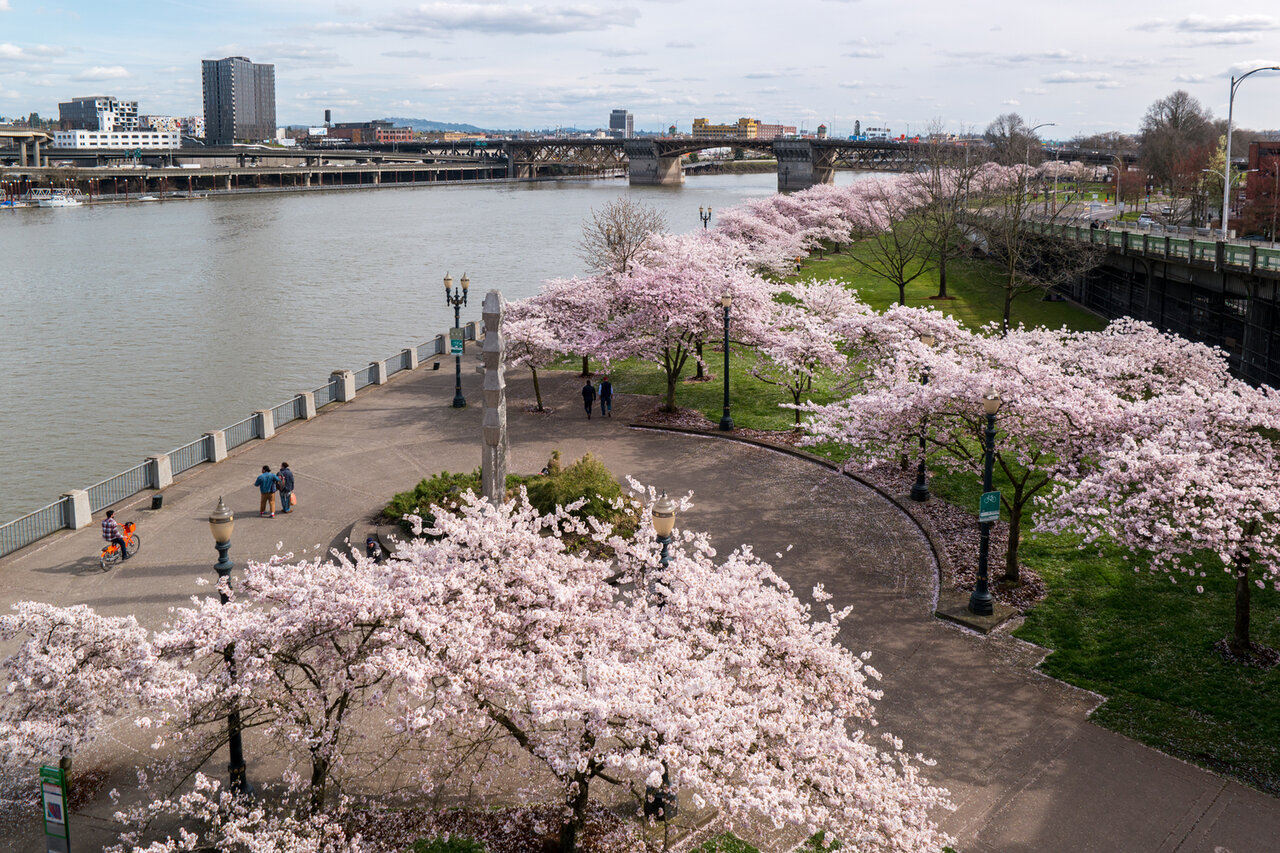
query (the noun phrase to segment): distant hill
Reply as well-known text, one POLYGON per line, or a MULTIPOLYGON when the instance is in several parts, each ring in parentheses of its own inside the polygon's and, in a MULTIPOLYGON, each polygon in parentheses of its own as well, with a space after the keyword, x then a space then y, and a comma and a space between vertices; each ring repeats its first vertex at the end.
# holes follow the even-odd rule
POLYGON ((395 117, 389 117, 383 120, 389 121, 400 127, 409 127, 418 132, 450 132, 473 133, 485 133, 490 131, 470 124, 441 122, 415 118, 395 117))

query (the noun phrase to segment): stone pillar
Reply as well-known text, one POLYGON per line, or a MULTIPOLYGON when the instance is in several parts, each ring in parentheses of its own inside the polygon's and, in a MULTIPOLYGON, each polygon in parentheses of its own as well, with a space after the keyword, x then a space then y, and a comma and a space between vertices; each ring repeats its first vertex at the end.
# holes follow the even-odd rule
POLYGON ((653 140, 629 139, 624 141, 624 151, 628 159, 628 176, 630 185, 679 185, 685 181, 680 165, 680 156, 660 156, 658 144, 653 140))
POLYGON ((19 162, 19 167, 25 167, 28 165, 27 160, 27 145, 25 140, 19 142, 20 153, 19 162))
POLYGON ((407 369, 411 370, 418 368, 419 362, 416 347, 411 347, 403 350, 407 365, 407 369))
POLYGON ((316 410, 314 392, 306 391, 297 395, 297 398, 302 400, 303 404, 301 418, 308 421, 316 416, 316 410))
POLYGON ((224 430, 219 430, 204 433, 206 439, 210 442, 209 459, 210 463, 215 463, 223 461, 227 456, 227 450, 224 430))
POLYGON ((68 527, 74 530, 86 527, 93 523, 91 509, 87 490, 72 490, 61 495, 63 499, 68 501, 68 527))
POLYGON ((387 369, 385 360, 370 362, 373 369, 372 380, 372 384, 377 385, 384 385, 387 381, 387 369))
POLYGON ((33 137, 33 165, 36 167, 42 167, 42 163, 40 147, 40 141, 38 137, 33 137))
POLYGON ((257 426, 258 437, 263 440, 268 439, 273 437, 275 432, 274 427, 274 416, 272 408, 254 411, 258 421, 257 426))
POLYGON ((348 402, 355 398, 355 384, 354 373, 349 370, 338 370, 331 373, 331 378, 337 378, 339 386, 335 400, 339 402, 348 402))
POLYGON ((773 142, 773 151, 778 163, 778 191, 793 191, 806 189, 818 184, 829 184, 834 182, 834 168, 829 161, 831 157, 822 157, 808 140, 794 140, 778 139, 773 142))
POLYGON ((156 489, 163 489, 172 484, 173 480, 171 460, 167 453, 148 456, 147 459, 151 467, 150 471, 152 487, 156 489))
POLYGON ((489 290, 484 300, 482 313, 485 330, 483 343, 484 379, 484 404, 482 424, 483 440, 482 465, 482 492, 492 504, 497 505, 505 499, 505 484, 508 450, 507 423, 507 410, 505 392, 505 342, 501 329, 505 303, 499 290, 489 290))

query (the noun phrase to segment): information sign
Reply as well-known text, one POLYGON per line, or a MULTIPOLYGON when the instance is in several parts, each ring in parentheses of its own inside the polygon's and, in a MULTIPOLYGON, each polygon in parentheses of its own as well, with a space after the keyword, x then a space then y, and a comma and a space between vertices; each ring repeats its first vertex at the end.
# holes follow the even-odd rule
POLYGON ((65 773, 59 766, 40 766, 40 777, 47 853, 69 853, 69 828, 66 810, 67 794, 65 773))
POLYGON ((449 334, 451 349, 450 354, 456 355, 460 355, 464 353, 464 341, 463 328, 455 327, 450 329, 449 334))
POLYGON ((979 506, 979 522, 991 522, 998 521, 1000 517, 1000 493, 997 491, 982 493, 979 506))

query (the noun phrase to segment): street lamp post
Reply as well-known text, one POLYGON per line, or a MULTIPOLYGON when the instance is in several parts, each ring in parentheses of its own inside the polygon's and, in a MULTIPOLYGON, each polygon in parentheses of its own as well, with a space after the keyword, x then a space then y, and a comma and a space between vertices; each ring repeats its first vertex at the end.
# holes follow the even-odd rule
MULTIPOLYGON (((226 605, 229 601, 230 577, 234 564, 228 556, 234 525, 234 516, 220 497, 217 505, 208 520, 219 559, 214 567, 219 579, 219 593, 221 604, 226 605)), ((228 716, 229 775, 231 791, 237 795, 253 797, 253 786, 248 782, 241 736, 242 726, 237 702, 233 701, 228 716)), ((234 655, 235 647, 232 642, 225 648, 223 653, 231 683, 236 682, 236 671, 234 655)))
POLYGON ((724 330, 723 409, 723 413, 719 425, 720 431, 733 431, 734 423, 730 415, 730 402, 729 371, 730 345, 729 334, 730 312, 732 297, 728 291, 721 296, 721 304, 723 308, 724 330))
POLYGON ((1223 240, 1228 239, 1228 224, 1229 218, 1228 209, 1230 182, 1232 131, 1233 127, 1233 112, 1234 98, 1239 85, 1248 77, 1261 71, 1280 71, 1280 66, 1264 66, 1252 70, 1238 77, 1232 76, 1230 86, 1229 103, 1224 162, 1224 180, 1221 236, 1223 240))
MULTIPOLYGON (((923 502, 929 500, 930 494, 927 482, 926 453, 927 416, 922 416, 919 439, 920 451, 917 474, 917 478, 910 491, 910 497, 912 501, 923 502)), ((934 336, 929 334, 923 334, 920 341, 929 347, 933 347, 936 341, 934 336)), ((929 369, 926 365, 921 372, 921 386, 927 386, 929 379, 929 369)))
POLYGON ((700 218, 706 231, 708 224, 712 217, 712 208, 708 207, 704 208, 700 206, 699 211, 700 218))
MULTIPOLYGON (((461 289, 454 287, 452 277, 447 273, 444 280, 446 303, 454 308, 455 316, 454 328, 460 330, 460 306, 467 304, 467 295, 470 283, 465 271, 461 280, 461 289)), ((452 402, 452 408, 462 408, 466 406, 466 401, 462 393, 461 384, 461 354, 455 354, 455 395, 452 402)))
MULTIPOLYGON (((994 611, 994 600, 989 590, 988 571, 988 561, 990 528, 993 522, 980 520, 980 544, 978 568, 975 588, 970 598, 968 608, 975 615, 991 615, 994 611)), ((983 494, 991 492, 993 487, 993 463, 996 415, 1003 402, 994 389, 989 389, 982 399, 982 405, 986 420, 984 455, 983 494)))
MULTIPOLYGON (((1056 123, 1050 122, 1037 124, 1028 130, 1027 135, 1028 136, 1024 161, 1029 170, 1030 165, 1029 161, 1030 157, 1029 153, 1032 140, 1036 139, 1033 133, 1040 128, 1048 126, 1056 126, 1056 123)), ((1024 197, 1028 191, 1028 177, 1024 175, 1024 197)))

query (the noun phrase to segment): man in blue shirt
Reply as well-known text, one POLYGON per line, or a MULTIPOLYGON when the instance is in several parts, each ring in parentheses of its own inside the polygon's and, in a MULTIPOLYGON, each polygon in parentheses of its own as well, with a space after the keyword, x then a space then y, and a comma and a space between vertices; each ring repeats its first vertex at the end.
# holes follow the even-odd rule
POLYGON ((263 465, 261 474, 257 478, 254 484, 260 489, 260 517, 275 517, 275 496, 277 489, 277 478, 271 471, 269 465, 263 465))

